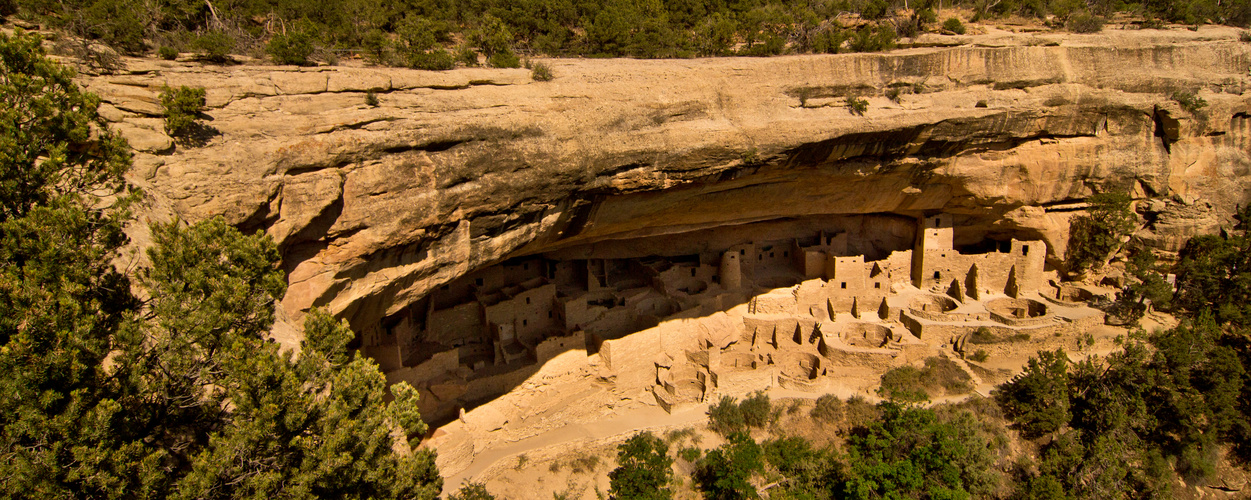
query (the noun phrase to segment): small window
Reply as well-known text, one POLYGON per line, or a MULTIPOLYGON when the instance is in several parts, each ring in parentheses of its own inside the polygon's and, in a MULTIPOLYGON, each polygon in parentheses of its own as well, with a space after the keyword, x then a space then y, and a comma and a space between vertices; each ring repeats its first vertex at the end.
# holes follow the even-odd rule
POLYGON ((697 270, 696 268, 692 268, 691 271, 691 276, 694 277, 696 276, 697 270))
POLYGON ((525 302, 528 306, 531 302, 531 301, 530 297, 526 297, 525 300, 525 302))
POLYGON ((552 311, 548 311, 548 319, 553 318, 553 313, 552 311))
POLYGON ((879 282, 875 282, 874 284, 874 288, 876 289, 880 289, 881 287, 881 283, 879 282))
POLYGON ((745 255, 745 251, 744 249, 740 249, 740 255, 745 255))
POLYGON ((763 255, 759 255, 758 258, 759 261, 762 261, 763 259, 763 255))
POLYGON ((935 271, 933 274, 933 278, 936 279, 940 279, 941 277, 941 275, 939 271, 935 271))
POLYGON ((475 280, 475 284, 478 286, 483 286, 484 282, 482 278, 478 278, 476 279, 475 280))
POLYGON ((789 251, 784 251, 783 254, 784 257, 789 257, 789 251))
POLYGON ((523 326, 527 326, 528 324, 528 320, 524 320, 523 318, 523 326))
POLYGON ((1029 246, 1027 245, 1022 247, 1022 255, 1028 255, 1029 253, 1029 246))
POLYGON ((774 252, 770 252, 769 255, 771 258, 775 257, 775 256, 774 252))
POLYGON ((846 289, 847 287, 847 283, 845 282, 841 282, 841 287, 842 289, 846 289))
POLYGON ((528 263, 524 263, 526 264, 523 264, 523 270, 528 270, 528 263))

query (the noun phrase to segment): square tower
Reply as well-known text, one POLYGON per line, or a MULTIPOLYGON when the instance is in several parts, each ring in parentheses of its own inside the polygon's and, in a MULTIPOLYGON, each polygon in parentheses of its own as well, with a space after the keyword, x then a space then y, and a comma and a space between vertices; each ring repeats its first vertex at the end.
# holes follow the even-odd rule
POLYGON ((952 215, 944 213, 925 217, 922 221, 922 227, 923 231, 921 244, 923 250, 951 250, 954 248, 953 243, 954 227, 952 215))
POLYGON ((954 236, 953 219, 950 214, 941 213, 939 214, 926 216, 918 220, 918 233, 915 240, 915 246, 912 257, 912 280, 915 287, 923 288, 952 278, 942 275, 941 269, 946 263, 949 254, 954 254, 954 236))
POLYGON ((866 285, 868 271, 865 264, 863 255, 842 257, 834 256, 828 258, 826 273, 829 286, 833 288, 835 294, 844 293, 850 296, 863 291, 866 285))

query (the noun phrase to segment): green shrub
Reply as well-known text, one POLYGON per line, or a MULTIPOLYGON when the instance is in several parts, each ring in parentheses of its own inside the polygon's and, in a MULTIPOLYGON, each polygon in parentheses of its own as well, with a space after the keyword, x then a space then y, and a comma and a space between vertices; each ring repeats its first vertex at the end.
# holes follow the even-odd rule
POLYGON ((449 495, 447 500, 494 500, 497 498, 487 490, 484 484, 475 482, 466 482, 457 492, 449 495))
POLYGON ((714 431, 724 435, 728 435, 733 432, 743 430, 746 426, 743 414, 735 398, 727 395, 722 397, 720 401, 709 408, 709 425, 714 431))
POLYGON ((532 74, 533 80, 546 82, 552 80, 554 77, 550 68, 546 63, 538 62, 533 65, 532 74))
POLYGON ((848 38, 848 33, 835 23, 834 25, 816 32, 812 37, 811 44, 811 50, 815 53, 829 53, 834 54, 839 52, 848 38))
POLYGON ((391 48, 391 41, 384 31, 375 28, 367 32, 362 36, 360 45, 362 50, 362 54, 365 60, 374 64, 387 64, 391 58, 390 54, 391 48))
POLYGON ((158 50, 158 54, 162 59, 170 61, 176 60, 179 54, 178 50, 172 47, 168 46, 161 46, 158 50))
POLYGON ((1149 14, 1144 15, 1143 19, 1140 25, 1139 24, 1139 29, 1162 29, 1165 27, 1163 22, 1154 16, 1148 13, 1149 14))
POLYGON ((681 449, 678 454, 679 458, 690 463, 696 463, 702 455, 702 450, 693 446, 681 449))
POLYGON ((1172 100, 1178 103, 1181 108, 1193 114, 1198 110, 1207 106, 1207 101, 1200 97, 1196 93, 1187 91, 1177 91, 1170 96, 1172 100))
POLYGON ((664 438, 667 443, 673 444, 695 436, 695 430, 692 426, 687 428, 665 431, 664 438))
POLYGON ((1240 32, 1239 37, 1240 41, 1244 42, 1251 43, 1251 31, 1244 31, 1240 32))
POLYGON ((517 68, 521 67, 521 62, 519 57, 510 50, 506 50, 492 54, 487 61, 488 66, 496 68, 517 68))
POLYGON ((958 35, 962 35, 966 33, 966 29, 962 22, 957 18, 949 18, 942 23, 943 29, 958 35))
POLYGON ((974 354, 970 356, 970 360, 980 363, 987 361, 989 357, 989 355, 986 350, 982 349, 978 349, 974 354))
POLYGON ((923 402, 929 400, 929 395, 926 389, 926 383, 922 380, 923 374, 922 370, 912 366, 903 366, 888 371, 882 375, 878 394, 887 400, 911 403, 923 402))
POLYGON ((893 27, 884 24, 876 27, 868 25, 863 26, 851 37, 849 45, 850 49, 854 52, 870 52, 883 51, 894 48, 897 35, 893 27))
POLYGON ((972 390, 971 377, 952 360, 940 357, 926 358, 923 368, 905 366, 893 369, 882 375, 878 392, 882 397, 892 401, 907 403, 923 402, 933 397, 945 394, 961 394, 972 390))
POLYGON ((366 92, 365 99, 365 105, 372 107, 376 107, 380 105, 380 102, 374 90, 372 88, 366 92))
POLYGON ((580 474, 593 471, 600 466, 600 457, 583 452, 573 459, 569 461, 569 465, 573 473, 580 474))
POLYGON ((885 93, 885 96, 892 101, 898 103, 901 93, 901 89, 897 87, 888 89, 885 93))
POLYGON ((786 477, 796 477, 814 469, 820 461, 822 454, 813 448, 810 442, 803 438, 797 437, 779 437, 761 443, 766 461, 786 477))
POLYGON ((437 49, 429 51, 418 52, 410 54, 409 64, 410 68, 437 71, 450 70, 455 66, 455 62, 451 54, 443 49, 437 49))
POLYGON ((744 423, 748 426, 753 427, 762 427, 769 423, 772 406, 769 396, 762 391, 757 391, 739 404, 740 411, 743 416, 744 423))
POLYGON ((223 63, 231 61, 230 54, 236 44, 235 38, 229 34, 224 32, 217 31, 203 34, 195 38, 192 43, 192 47, 197 53, 198 57, 206 61, 218 63, 223 63))
POLYGON ((737 432, 728 436, 728 442, 721 447, 709 451, 696 467, 695 478, 708 498, 726 499, 737 498, 759 498, 758 492, 751 479, 764 473, 763 449, 745 432, 737 432))
POLYGON ((985 327, 979 327, 969 335, 968 342, 975 344, 990 344, 999 342, 1000 340, 991 330, 985 327))
POLYGON ((761 163, 761 159, 757 148, 753 146, 742 153, 741 158, 743 165, 757 165, 761 163))
POLYGON ((471 47, 467 45, 463 45, 456 49, 455 56, 456 61, 468 67, 475 67, 479 65, 478 53, 471 47))
POLYGON ((810 412, 810 416, 815 419, 827 422, 832 422, 842 419, 844 412, 844 403, 838 396, 831 394, 825 394, 816 399, 814 408, 810 412))
POLYGON ((884 17, 889 13, 890 5, 886 0, 865 0, 860 6, 860 14, 862 18, 872 20, 880 19, 884 17))
POLYGON ((1086 214, 1073 219, 1070 225, 1070 232, 1066 255, 1066 264, 1070 273, 1079 274, 1092 267, 1099 266, 1114 252, 1119 250, 1122 244, 1122 239, 1132 234, 1137 227, 1138 222, 1136 214, 1130 208, 1131 198, 1126 193, 1100 193, 1089 198, 1090 205, 1086 214))
POLYGON ((1069 19, 1067 23, 1067 29, 1072 32, 1077 33, 1096 33, 1102 31, 1104 24, 1103 18, 1087 13, 1083 12, 1069 19))
POLYGON ((289 33, 274 35, 267 44, 266 50, 275 64, 305 66, 310 65, 309 57, 314 49, 312 36, 302 31, 293 31, 289 33))
POLYGON ((609 473, 610 485, 609 492, 613 498, 626 499, 652 499, 671 498, 672 494, 669 486, 673 480, 672 466, 673 460, 668 454, 668 445, 650 432, 642 432, 637 434, 618 446, 617 462, 621 465, 609 473))
POLYGON ((847 98, 847 107, 850 112, 855 115, 862 116, 867 111, 869 103, 866 99, 858 97, 852 96, 847 98))
POLYGON ((164 113, 166 133, 175 138, 185 138, 191 136, 195 131, 198 125, 198 114, 204 107, 206 103, 206 92, 204 88, 194 88, 186 86, 182 86, 175 88, 164 86, 160 95, 161 102, 164 113))
POLYGON ((1030 357, 1025 370, 1010 381, 996 388, 992 395, 1006 416, 1011 419, 1026 438, 1035 438, 1058 430, 1070 421, 1069 377, 1069 361, 1063 350, 1039 352, 1037 357, 1030 357))

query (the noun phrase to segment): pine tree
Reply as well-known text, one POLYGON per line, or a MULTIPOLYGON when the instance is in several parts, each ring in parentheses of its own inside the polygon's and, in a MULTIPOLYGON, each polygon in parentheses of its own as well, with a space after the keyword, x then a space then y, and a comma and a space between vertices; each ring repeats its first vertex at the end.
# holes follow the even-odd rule
POLYGON ((346 351, 353 332, 321 310, 309 313, 300 352, 285 351, 265 338, 273 323, 275 302, 286 290, 275 243, 266 235, 243 235, 219 217, 187 227, 180 222, 154 225, 149 269, 137 275, 133 294, 131 277, 118 273, 110 263, 126 240, 121 227, 130 220, 127 209, 136 199, 121 176, 131 164, 126 146, 96 113, 98 98, 81 92, 71 81, 72 74, 44 57, 38 36, 0 34, 0 392, 0 494, 9 498, 209 498, 267 497, 435 498, 441 486, 432 451, 415 449, 410 439, 427 431, 416 407, 417 391, 403 383, 391 388, 395 400, 386 403, 386 382, 372 361, 346 351))

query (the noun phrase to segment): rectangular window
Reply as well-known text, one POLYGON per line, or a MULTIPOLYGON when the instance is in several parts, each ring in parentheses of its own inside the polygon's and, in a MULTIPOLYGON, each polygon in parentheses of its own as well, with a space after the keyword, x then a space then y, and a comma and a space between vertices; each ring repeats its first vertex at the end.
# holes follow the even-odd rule
POLYGON ((694 277, 696 276, 697 270, 696 268, 692 268, 691 271, 691 276, 694 277))
POLYGON ((525 300, 525 302, 528 306, 531 302, 531 301, 530 297, 526 297, 525 300))
POLYGON ((554 312, 550 311, 548 313, 548 319, 553 318, 553 313, 554 312))
POLYGON ((845 282, 841 282, 841 287, 842 289, 846 289, 847 287, 847 283, 845 282))
POLYGON ((475 284, 478 286, 483 286, 483 280, 482 278, 478 278, 476 279, 475 280, 475 284))
POLYGON ((1029 249, 1029 247, 1027 246, 1023 246, 1022 251, 1023 251, 1023 255, 1028 255, 1029 249))
POLYGON ((935 271, 933 274, 933 278, 936 279, 940 279, 941 277, 941 276, 939 271, 935 271))
POLYGON ((528 320, 524 320, 523 318, 523 326, 527 326, 528 322, 528 320))
POLYGON ((874 284, 874 288, 876 289, 880 289, 881 287, 881 283, 879 282, 875 282, 874 284))

